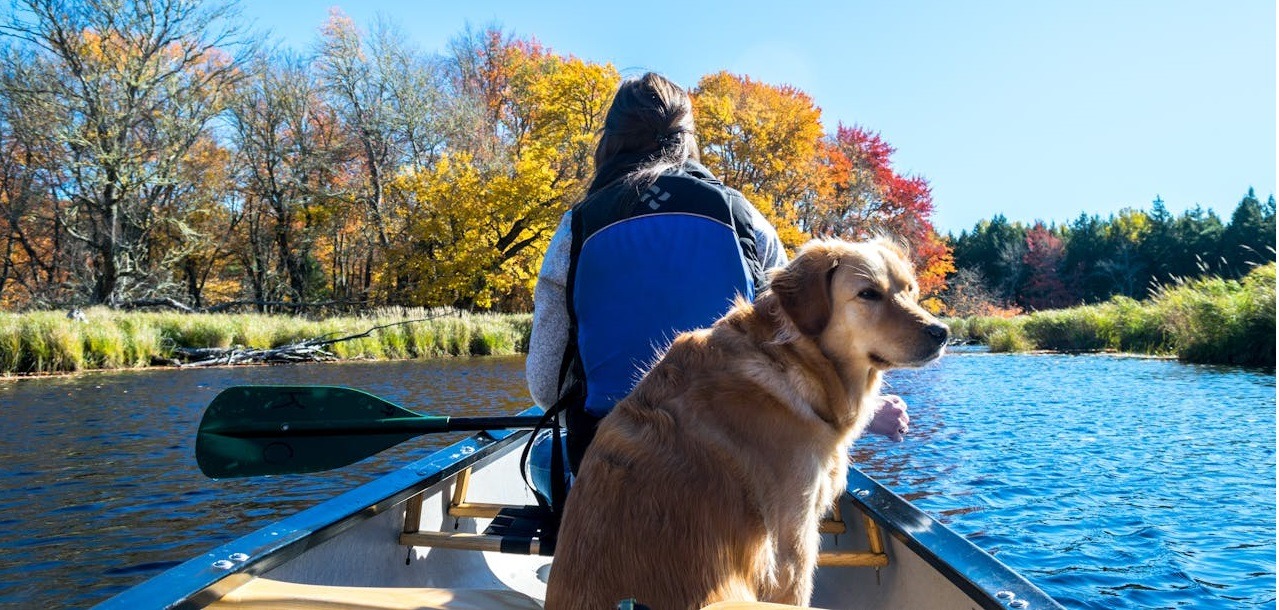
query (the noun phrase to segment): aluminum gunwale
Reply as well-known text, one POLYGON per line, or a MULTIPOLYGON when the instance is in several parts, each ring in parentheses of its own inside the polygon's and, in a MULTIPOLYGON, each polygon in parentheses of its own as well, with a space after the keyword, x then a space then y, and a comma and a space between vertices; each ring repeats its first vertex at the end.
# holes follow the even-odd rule
POLYGON ((903 543, 984 608, 991 610, 1010 608, 1033 610, 1046 608, 1064 610, 1063 606, 1019 574, 977 546, 851 465, 847 477, 846 491, 854 503, 877 521, 895 538, 903 543))
MULTIPOLYGON (((466 468, 488 459, 529 434, 527 430, 516 431, 496 430, 474 435, 338 496, 230 542, 172 568, 95 606, 101 610, 133 610, 143 608, 198 608, 213 602, 251 576, 259 575, 381 513, 466 468)), ((520 415, 533 415, 541 413, 539 408, 530 408, 520 415)))

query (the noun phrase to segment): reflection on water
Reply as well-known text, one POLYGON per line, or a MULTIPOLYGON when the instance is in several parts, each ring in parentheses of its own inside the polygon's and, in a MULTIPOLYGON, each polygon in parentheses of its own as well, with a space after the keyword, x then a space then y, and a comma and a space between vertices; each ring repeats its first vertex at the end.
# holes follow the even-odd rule
POLYGON ((902 394, 910 405, 912 432, 902 444, 867 438, 854 450, 854 459, 867 472, 1029 578, 1069 608, 1237 607, 1242 605, 1275 606, 1275 376, 1271 373, 1187 365, 1165 360, 1107 356, 1017 356, 961 352, 927 369, 893 372, 890 391, 902 394))
MULTIPOLYGON (((913 430, 903 444, 865 438, 853 452, 860 467, 1022 573, 1070 608, 1110 608, 1275 606, 1275 379, 1272 373, 1184 365, 1169 361, 1103 356, 1019 356, 959 353, 925 369, 892 373, 890 390, 907 397, 913 430)), ((0 382, 0 603, 17 607, 88 606, 202 552, 336 494, 454 440, 456 436, 425 436, 355 466, 328 473, 217 481, 202 478, 191 453, 201 409, 224 386, 249 383, 346 385, 361 388, 420 412, 458 415, 511 413, 527 406, 521 359, 515 358, 93 374, 70 378, 0 382)))
POLYGON ((0 603, 26 608, 91 605, 182 561, 330 497, 456 440, 458 435, 424 436, 352 467, 320 474, 212 481, 200 474, 193 458, 194 435, 204 406, 224 387, 240 384, 323 384, 355 386, 422 413, 493 415, 510 413, 526 407, 521 358, 453 359, 435 362, 364 363, 91 374, 68 378, 0 381, 0 603))

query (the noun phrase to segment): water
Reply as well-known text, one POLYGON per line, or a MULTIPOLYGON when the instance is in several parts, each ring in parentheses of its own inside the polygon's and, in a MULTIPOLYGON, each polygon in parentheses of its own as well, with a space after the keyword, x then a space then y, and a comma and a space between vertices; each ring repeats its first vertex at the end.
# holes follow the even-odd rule
POLYGON ((1275 374, 1131 357, 960 353, 926 369, 893 373, 891 390, 908 398, 913 431, 900 445, 872 438, 856 447, 854 459, 870 474, 1028 578, 1069 608, 1204 608, 1275 607, 1276 493, 1275 466, 1275 374))
POLYGON ((199 472, 193 457, 195 433, 204 406, 224 387, 239 384, 324 384, 356 386, 422 413, 496 415, 526 408, 522 358, 486 358, 420 362, 366 363, 93 374, 57 379, 0 380, 0 605, 18 608, 87 607, 178 563, 328 498, 458 439, 459 435, 427 435, 357 465, 324 474, 210 481, 199 472))
MULTIPOLYGON (((913 429, 903 444, 867 438, 853 451, 862 468, 1006 563, 1070 608, 1275 607, 1275 378, 1272 372, 1184 365, 1170 361, 1106 356, 1016 356, 954 352, 930 368, 893 373, 890 390, 908 398, 913 429)), ((62 378, 0 382, 0 605, 28 608, 90 605, 171 566, 445 445, 456 436, 428 436, 350 468, 323 474, 221 481, 204 480, 191 457, 194 432, 203 406, 224 386, 246 383, 323 383, 359 387, 419 411, 459 415, 510 413, 526 406, 521 358, 93 374, 62 378)))

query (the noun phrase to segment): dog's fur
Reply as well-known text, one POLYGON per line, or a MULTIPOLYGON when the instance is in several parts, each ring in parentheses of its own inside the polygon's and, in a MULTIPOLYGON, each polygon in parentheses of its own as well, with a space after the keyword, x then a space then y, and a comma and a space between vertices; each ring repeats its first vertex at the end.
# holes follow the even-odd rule
POLYGON ((741 301, 711 328, 681 334, 633 391, 602 421, 567 500, 546 599, 548 610, 613 608, 621 599, 632 598, 656 610, 680 610, 726 600, 759 600, 799 605, 808 604, 819 541, 818 524, 845 483, 849 446, 872 418, 882 369, 923 364, 941 355, 946 328, 917 305, 918 287, 903 251, 885 240, 856 244, 826 239, 809 243, 790 264, 773 275, 770 288, 753 303, 741 301))

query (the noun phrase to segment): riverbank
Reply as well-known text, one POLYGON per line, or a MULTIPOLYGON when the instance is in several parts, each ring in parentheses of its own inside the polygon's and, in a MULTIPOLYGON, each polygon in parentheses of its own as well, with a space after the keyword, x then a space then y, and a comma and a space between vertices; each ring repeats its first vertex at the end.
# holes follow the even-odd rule
MULTIPOLYGON (((0 375, 45 375, 89 370, 142 368, 172 362, 178 348, 272 348, 311 338, 348 336, 383 326, 362 337, 333 344, 330 351, 340 359, 400 360, 473 355, 506 355, 526 352, 532 321, 531 314, 475 314, 453 310, 422 310, 316 320, 284 315, 121 312, 103 308, 89 308, 82 321, 68 318, 65 312, 0 313, 0 375)), ((1101 304, 1039 312, 1010 318, 980 317, 947 320, 957 340, 986 344, 995 352, 1057 351, 1062 352, 1112 351, 1171 356, 1189 362, 1275 367, 1275 307, 1276 269, 1274 263, 1256 269, 1240 281, 1205 278, 1162 289, 1146 302, 1120 297, 1101 304)))
POLYGON ((270 348, 315 338, 334 338, 359 334, 381 325, 367 336, 334 343, 326 349, 341 359, 377 359, 394 360, 476 355, 504 355, 526 352, 531 325, 531 314, 475 314, 453 310, 425 310, 313 320, 293 316, 248 314, 194 314, 115 311, 107 308, 89 308, 81 320, 71 319, 63 312, 0 313, 0 375, 45 375, 89 370, 143 368, 172 362, 178 348, 270 348))
POLYGON ((1184 362, 1275 367, 1276 360, 1275 324, 1276 265, 1272 263, 1255 269, 1240 281, 1217 278, 1202 278, 1163 288, 1145 302, 1119 296, 1101 304, 1038 312, 1010 318, 978 317, 948 320, 953 336, 960 340, 986 344, 994 352, 1021 352, 1037 350, 1080 352, 1109 350, 1152 355, 1174 355, 1184 362))

